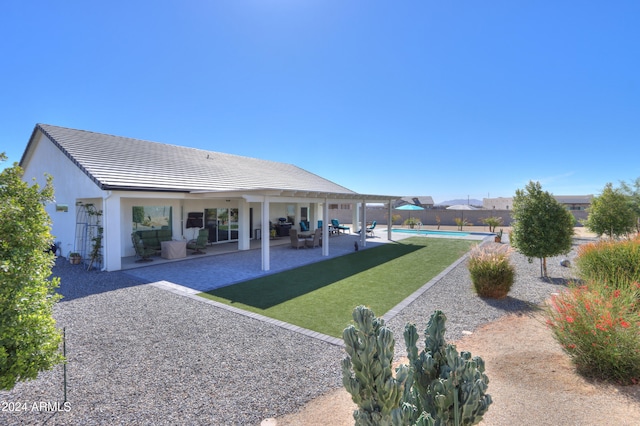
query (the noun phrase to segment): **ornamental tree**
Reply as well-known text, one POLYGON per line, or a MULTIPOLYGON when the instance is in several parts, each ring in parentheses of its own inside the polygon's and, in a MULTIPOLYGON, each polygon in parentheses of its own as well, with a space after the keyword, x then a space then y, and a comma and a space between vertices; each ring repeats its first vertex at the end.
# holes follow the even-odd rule
POLYGON ((595 233, 599 236, 606 235, 610 238, 616 238, 630 233, 634 231, 636 223, 636 214, 633 209, 630 197, 626 195, 619 189, 614 189, 611 183, 607 183, 601 194, 593 199, 588 210, 588 216, 584 224, 589 230, 595 233))
POLYGON ((513 202, 513 208, 512 217, 514 221, 510 235, 511 245, 518 251, 530 259, 536 257, 540 259, 541 265, 541 275, 547 277, 546 257, 569 253, 571 248, 574 224, 575 220, 572 214, 552 196, 549 192, 543 191, 539 182, 530 181, 524 190, 517 190, 513 202))
MULTIPOLYGON (((61 297, 54 293, 59 284, 59 278, 49 279, 54 261, 54 254, 47 251, 54 241, 50 231, 50 219, 44 208, 45 202, 53 200, 52 178, 47 175, 47 183, 42 189, 35 183, 30 186, 22 180, 23 170, 17 165, 0 171, 0 390, 11 390, 18 381, 34 380, 40 371, 48 370, 63 360, 59 350, 61 335, 52 316, 54 303, 61 297)), ((6 161, 6 155, 0 152, 0 162, 6 161)))
POLYGON ((622 193, 628 196, 630 201, 631 207, 634 212, 636 216, 636 231, 640 233, 640 177, 628 185, 625 181, 621 181, 620 191, 621 189, 622 193))

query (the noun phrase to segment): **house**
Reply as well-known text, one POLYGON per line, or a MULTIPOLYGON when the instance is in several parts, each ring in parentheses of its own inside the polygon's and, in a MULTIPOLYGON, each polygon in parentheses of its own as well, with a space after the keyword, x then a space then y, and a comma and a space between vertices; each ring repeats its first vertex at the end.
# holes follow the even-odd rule
POLYGON ((434 199, 430 196, 405 196, 396 200, 394 207, 399 207, 407 204, 411 204, 422 207, 426 209, 430 209, 434 207, 434 199))
MULTIPOLYGON (((590 205, 593 195, 565 195, 555 196, 552 197, 561 204, 571 211, 586 211, 590 205)), ((490 210, 511 210, 513 207, 513 197, 500 197, 496 198, 483 198, 483 208, 490 210)))
MULTIPOLYGON (((207 229, 209 244, 235 243, 238 250, 249 250, 251 240, 267 236, 272 224, 283 218, 294 227, 306 220, 313 230, 321 219, 326 241, 322 247, 323 255, 328 256, 330 243, 326 237, 329 219, 328 206, 337 203, 354 205, 352 222, 355 226, 366 221, 366 203, 392 203, 396 196, 360 194, 294 165, 216 152, 42 124, 36 124, 20 162, 26 180, 43 184, 45 172, 53 177, 55 202, 45 206, 52 220, 52 233, 65 256, 74 251, 87 253, 99 226, 102 231, 102 269, 109 271, 121 270, 122 258, 136 255, 131 236, 134 231, 160 229, 170 231, 172 240, 189 240, 194 238, 200 229, 207 229)), ((269 238, 261 238, 262 270, 270 270, 269 238)), ((367 245, 364 233, 362 244, 367 245)))

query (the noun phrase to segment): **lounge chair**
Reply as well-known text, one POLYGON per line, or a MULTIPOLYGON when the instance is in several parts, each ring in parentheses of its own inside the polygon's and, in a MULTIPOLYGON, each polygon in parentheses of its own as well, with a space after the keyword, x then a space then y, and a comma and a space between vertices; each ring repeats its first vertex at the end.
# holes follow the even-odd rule
POLYGON ((320 242, 322 233, 322 229, 316 229, 312 239, 307 239, 306 242, 306 246, 309 247, 314 248, 320 246, 320 242))
POLYGON ((148 262, 154 260, 149 258, 156 253, 155 249, 151 248, 145 248, 143 242, 141 238, 137 232, 133 232, 131 235, 132 241, 137 257, 141 257, 135 262, 148 262))
POLYGON ((209 233, 209 229, 200 229, 198 235, 197 239, 191 240, 187 244, 187 249, 193 250, 192 254, 205 254, 203 250, 206 246, 208 241, 209 233))
POLYGON ((349 231, 350 233, 350 229, 348 226, 340 225, 338 219, 331 219, 331 222, 333 227, 338 233, 339 234, 341 230, 344 231, 349 231))
POLYGON ((291 244, 292 248, 296 248, 297 249, 301 247, 304 248, 306 245, 306 239, 302 239, 298 238, 298 234, 296 229, 291 229, 289 233, 290 238, 291 240, 291 244))

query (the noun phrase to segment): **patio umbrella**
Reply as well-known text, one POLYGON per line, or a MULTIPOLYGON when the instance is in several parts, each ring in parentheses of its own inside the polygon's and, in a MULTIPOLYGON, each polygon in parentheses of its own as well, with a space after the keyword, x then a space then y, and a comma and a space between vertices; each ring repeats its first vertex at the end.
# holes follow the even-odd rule
POLYGON ((410 211, 409 215, 409 219, 411 219, 411 211, 425 210, 423 209, 425 208, 412 204, 405 204, 401 206, 394 208, 397 210, 406 210, 410 211))

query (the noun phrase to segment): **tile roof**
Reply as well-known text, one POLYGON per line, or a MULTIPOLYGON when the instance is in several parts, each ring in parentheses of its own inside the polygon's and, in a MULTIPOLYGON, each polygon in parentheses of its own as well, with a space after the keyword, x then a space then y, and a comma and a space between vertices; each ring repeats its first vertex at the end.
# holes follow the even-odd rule
POLYGON ((37 124, 34 133, 41 131, 103 190, 115 189, 189 192, 196 191, 251 191, 271 189, 289 191, 305 191, 353 196, 355 192, 294 165, 229 154, 110 135, 43 124, 37 124))

